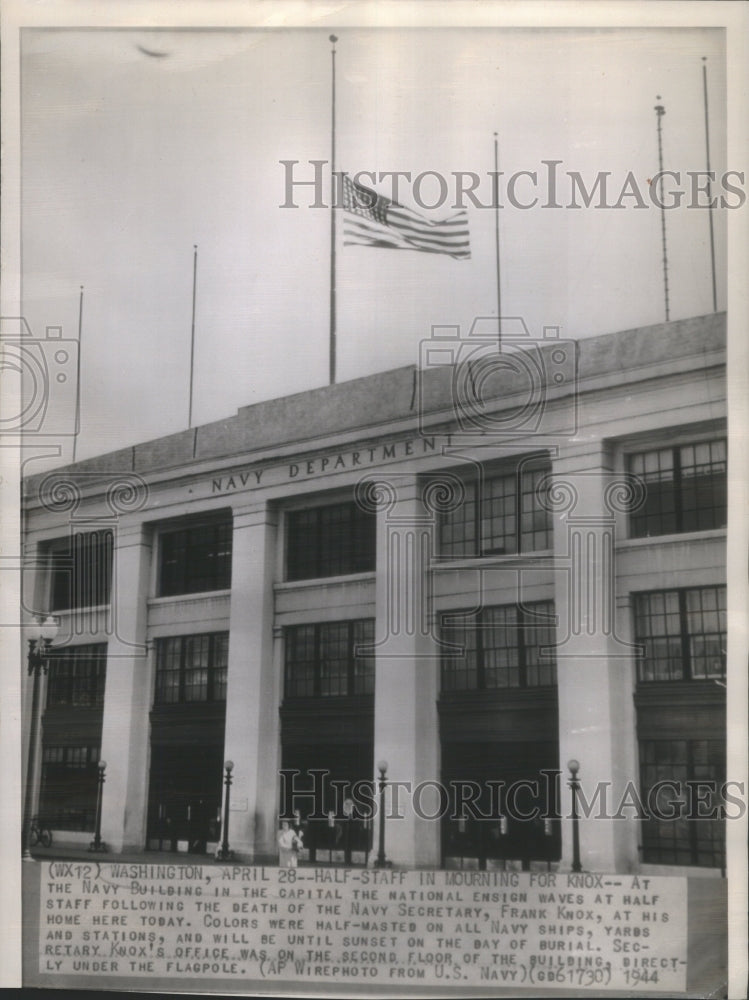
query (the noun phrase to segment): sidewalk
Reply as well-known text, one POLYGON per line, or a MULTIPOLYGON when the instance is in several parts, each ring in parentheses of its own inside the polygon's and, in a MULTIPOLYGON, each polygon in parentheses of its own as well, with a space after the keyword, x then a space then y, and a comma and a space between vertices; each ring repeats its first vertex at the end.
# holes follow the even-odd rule
POLYGON ((87 848, 76 844, 53 844, 49 847, 35 846, 31 852, 35 861, 65 860, 110 862, 115 863, 175 864, 208 865, 248 864, 242 860, 217 861, 213 854, 201 853, 154 851, 145 850, 136 852, 127 852, 119 853, 104 851, 91 851, 87 848))

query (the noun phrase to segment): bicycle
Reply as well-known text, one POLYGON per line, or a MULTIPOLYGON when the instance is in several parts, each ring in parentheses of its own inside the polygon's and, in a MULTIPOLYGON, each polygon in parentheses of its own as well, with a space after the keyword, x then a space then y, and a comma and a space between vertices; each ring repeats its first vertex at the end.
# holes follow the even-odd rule
POLYGON ((49 847, 52 843, 52 833, 50 829, 42 824, 37 816, 32 818, 30 828, 30 840, 31 846, 35 846, 40 845, 44 847, 49 847))

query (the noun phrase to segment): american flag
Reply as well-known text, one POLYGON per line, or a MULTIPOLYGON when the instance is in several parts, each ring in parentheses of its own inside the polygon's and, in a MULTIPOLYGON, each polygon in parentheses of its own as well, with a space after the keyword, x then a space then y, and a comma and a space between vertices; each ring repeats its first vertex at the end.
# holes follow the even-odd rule
POLYGON ((432 221, 353 181, 344 173, 342 183, 344 218, 343 231, 344 245, 362 245, 445 254, 457 259, 471 259, 467 212, 463 210, 441 221, 432 221))

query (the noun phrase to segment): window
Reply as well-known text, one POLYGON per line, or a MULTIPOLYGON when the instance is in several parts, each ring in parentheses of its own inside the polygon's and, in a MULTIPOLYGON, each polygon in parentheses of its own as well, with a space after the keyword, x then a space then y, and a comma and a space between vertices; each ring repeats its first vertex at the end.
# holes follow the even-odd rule
POLYGON ((510 605, 490 607, 460 621, 456 621, 461 612, 450 612, 442 615, 441 639, 459 649, 442 648, 442 692, 452 691, 549 686, 556 684, 554 604, 550 600, 521 606, 510 605))
POLYGON ((630 534, 634 538, 673 533, 699 531, 726 526, 726 440, 714 440, 634 454, 629 457, 629 471, 639 476, 646 484, 646 498, 642 507, 630 515, 630 534))
POLYGON ((365 572, 375 570, 376 519, 374 514, 363 510, 353 501, 289 512, 287 518, 287 580, 297 580, 365 572))
POLYGON ((46 704, 47 708, 67 706, 78 708, 102 708, 104 699, 107 645, 103 643, 69 647, 56 651, 50 661, 46 704))
POLYGON ((677 739, 673 740, 640 740, 642 798, 649 813, 655 808, 656 814, 642 820, 643 862, 650 863, 723 867, 725 863, 724 825, 721 819, 708 817, 709 813, 723 806, 718 792, 725 780, 725 749, 722 741, 702 739, 677 739), (699 795, 703 802, 697 804, 697 786, 689 790, 688 781, 710 783, 700 787, 699 795), (659 782, 676 782, 676 788, 666 785, 658 791, 654 788, 659 782), (675 815, 672 820, 657 817, 675 815))
POLYGON ((359 646, 370 646, 374 641, 374 618, 292 626, 285 629, 285 694, 287 698, 372 694, 374 690, 374 657, 358 652, 359 646))
POLYGON ((222 521, 163 532, 160 542, 160 561, 159 594, 163 596, 227 589, 231 586, 232 522, 222 521))
POLYGON ((55 829, 74 830, 94 830, 97 793, 97 764, 99 757, 99 746, 44 746, 42 753, 42 776, 39 809, 39 814, 45 824, 55 829))
POLYGON ((552 517, 543 500, 549 482, 542 486, 542 482, 550 473, 549 465, 524 463, 513 471, 486 477, 480 490, 475 481, 466 481, 464 501, 455 509, 441 513, 439 529, 439 547, 441 555, 453 558, 496 555, 545 550, 552 547, 552 517))
POLYGON ((50 605, 52 612, 105 605, 110 602, 113 550, 113 535, 109 529, 87 533, 74 533, 68 538, 53 543, 50 548, 51 574, 50 605))
POLYGON ((156 681, 155 704, 169 704, 220 701, 226 701, 228 654, 228 632, 163 638, 156 641, 156 681))
POLYGON ((644 648, 638 660, 638 678, 640 682, 684 680, 724 679, 726 670, 726 587, 712 587, 659 591, 635 594, 635 642, 644 648))

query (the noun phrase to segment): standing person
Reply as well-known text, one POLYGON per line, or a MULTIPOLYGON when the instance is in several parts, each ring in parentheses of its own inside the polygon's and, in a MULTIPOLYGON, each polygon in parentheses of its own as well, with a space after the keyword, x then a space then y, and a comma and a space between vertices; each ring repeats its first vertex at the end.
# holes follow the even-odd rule
POLYGON ((279 857, 279 867, 297 868, 298 853, 303 845, 301 835, 293 830, 290 826, 288 821, 282 821, 281 829, 278 835, 279 857))

